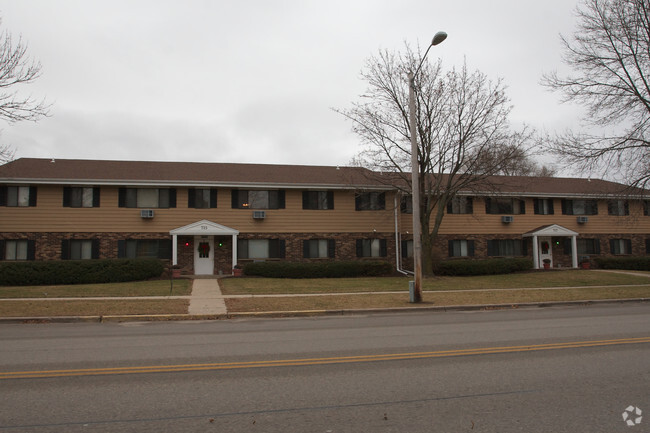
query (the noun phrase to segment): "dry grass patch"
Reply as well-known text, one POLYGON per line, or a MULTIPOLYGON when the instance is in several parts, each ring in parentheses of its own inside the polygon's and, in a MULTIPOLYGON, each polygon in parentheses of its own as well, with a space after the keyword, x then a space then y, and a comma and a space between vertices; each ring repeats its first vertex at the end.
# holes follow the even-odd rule
POLYGON ((371 294, 349 295, 331 295, 300 297, 278 297, 274 298, 266 297, 226 299, 226 303, 229 312, 293 311, 333 310, 350 309, 410 307, 414 308, 432 306, 471 305, 478 304, 510 304, 534 302, 569 301, 636 298, 650 298, 650 285, 641 287, 599 288, 519 290, 515 289, 474 292, 430 293, 424 293, 424 303, 414 304, 409 303, 408 294, 371 294))
MULTIPOLYGON (((56 298, 79 297, 120 297, 143 296, 170 296, 170 280, 149 280, 151 281, 99 284, 60 285, 54 286, 8 286, 0 287, 0 298, 56 298)), ((185 279, 176 279, 173 284, 172 296, 186 296, 191 294, 191 280, 185 279)))
MULTIPOLYGON (((498 275, 463 277, 436 277, 423 279, 423 291, 518 288, 565 287, 623 285, 648 284, 650 280, 648 277, 609 272, 603 272, 580 270, 564 270, 562 271, 545 271, 498 275)), ((248 294, 297 294, 342 293, 408 291, 409 277, 379 277, 373 278, 309 279, 236 278, 224 279, 220 281, 222 291, 225 295, 248 294)))
POLYGON ((62 301, 9 301, 0 301, 0 317, 38 317, 71 316, 130 315, 184 314, 188 313, 189 300, 115 300, 101 301, 97 300, 85 301, 80 300, 62 301))

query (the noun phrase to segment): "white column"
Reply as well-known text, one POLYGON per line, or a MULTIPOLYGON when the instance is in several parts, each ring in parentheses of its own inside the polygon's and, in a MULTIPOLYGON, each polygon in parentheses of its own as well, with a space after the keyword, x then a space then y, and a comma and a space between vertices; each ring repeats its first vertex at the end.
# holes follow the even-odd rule
POLYGON ((533 235, 532 239, 533 239, 532 245, 533 259, 533 268, 535 269, 539 269, 539 254, 538 243, 538 239, 537 235, 533 235))
POLYGON ((571 237, 572 253, 572 267, 574 268, 578 268, 577 244, 577 235, 576 237, 575 235, 571 237))
POLYGON ((177 248, 178 250, 177 243, 177 235, 172 235, 172 254, 173 260, 172 265, 176 265, 178 264, 177 257, 177 248))
POLYGON ((237 258, 238 254, 237 245, 237 234, 233 234, 232 237, 232 267, 234 268, 237 264, 237 258))

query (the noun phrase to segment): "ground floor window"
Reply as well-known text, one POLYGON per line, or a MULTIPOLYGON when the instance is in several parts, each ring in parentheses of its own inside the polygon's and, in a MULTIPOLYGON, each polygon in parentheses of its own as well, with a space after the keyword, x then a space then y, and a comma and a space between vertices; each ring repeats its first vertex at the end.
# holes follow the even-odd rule
POLYGON ((356 247, 357 257, 387 257, 387 241, 384 239, 358 239, 356 243, 356 247))
POLYGON ((610 239, 610 253, 616 255, 623 255, 632 253, 631 243, 631 239, 610 239))
POLYGON ((401 243, 401 257, 404 258, 408 258, 413 257, 413 240, 402 240, 401 243))
POLYGON ((172 247, 170 239, 156 239, 152 240, 146 239, 130 239, 118 242, 118 257, 123 258, 147 258, 170 259, 172 247))
POLYGON ((448 250, 449 257, 470 257, 474 256, 474 240, 449 240, 448 245, 448 250))
POLYGON ((258 259, 281 258, 285 258, 285 241, 280 239, 238 239, 238 259, 258 259))
POLYGON ((0 254, 2 254, 1 259, 13 261, 22 260, 34 260, 34 241, 28 240, 6 240, 4 241, 0 241, 0 254))
MULTIPOLYGON (((592 238, 587 238, 583 239, 576 239, 577 249, 577 254, 582 255, 588 255, 599 254, 601 253, 600 244, 600 240, 592 238)), ((571 238, 565 238, 564 243, 564 250, 565 254, 570 255, 572 254, 572 244, 571 238)))
POLYGON ((63 240, 61 249, 62 253, 62 259, 67 260, 99 259, 99 240, 63 240))
POLYGON ((487 243, 488 256, 502 257, 519 256, 523 256, 527 255, 525 240, 517 239, 496 239, 494 240, 488 240, 487 243))
POLYGON ((310 240, 303 240, 303 258, 335 258, 335 240, 331 239, 312 239, 310 240))

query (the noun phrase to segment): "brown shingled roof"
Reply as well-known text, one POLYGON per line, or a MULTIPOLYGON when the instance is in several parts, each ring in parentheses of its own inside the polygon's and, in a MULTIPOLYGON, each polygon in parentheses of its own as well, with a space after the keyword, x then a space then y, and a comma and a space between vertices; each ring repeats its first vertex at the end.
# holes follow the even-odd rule
MULTIPOLYGON (((387 176, 357 167, 219 163, 127 161, 48 159, 21 158, 0 167, 0 182, 7 181, 31 183, 77 183, 98 184, 105 183, 138 184, 189 185, 258 186, 267 185, 279 187, 380 188, 386 184, 387 176)), ((650 190, 628 189, 625 185, 598 179, 509 176, 492 176, 487 179, 484 188, 476 187, 467 194, 491 194, 498 193, 510 195, 547 196, 580 196, 639 195, 650 196, 650 190)))
POLYGON ((367 186, 375 186, 380 185, 371 179, 371 171, 361 168, 349 167, 283 165, 216 163, 127 161, 48 159, 22 158, 0 167, 0 180, 21 180, 35 182, 102 182, 189 184, 241 185, 252 184, 292 185, 367 186))

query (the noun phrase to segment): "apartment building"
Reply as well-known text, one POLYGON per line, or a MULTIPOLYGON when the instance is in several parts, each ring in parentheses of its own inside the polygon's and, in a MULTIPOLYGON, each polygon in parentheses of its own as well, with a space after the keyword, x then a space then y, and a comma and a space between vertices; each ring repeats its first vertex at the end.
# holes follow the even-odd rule
MULTIPOLYGON (((25 158, 0 166, 0 260, 68 260, 131 257, 157 257, 171 262, 191 274, 230 274, 235 266, 258 260, 314 261, 380 259, 390 261, 400 268, 410 268, 412 222, 407 198, 382 175, 363 168, 253 164, 29 159, 25 158)), ((577 267, 580 261, 599 255, 650 255, 650 198, 644 190, 630 190, 619 184, 595 179, 515 177, 490 177, 488 187, 461 192, 447 207, 435 249, 436 256, 445 260, 498 257, 530 257, 535 267, 577 267)))

